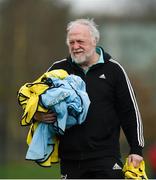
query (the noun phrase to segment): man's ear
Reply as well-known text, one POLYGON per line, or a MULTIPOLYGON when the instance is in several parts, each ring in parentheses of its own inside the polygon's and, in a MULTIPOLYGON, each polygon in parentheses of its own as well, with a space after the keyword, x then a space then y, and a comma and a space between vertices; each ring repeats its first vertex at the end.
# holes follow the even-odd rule
POLYGON ((93 46, 97 47, 95 46, 97 46, 97 42, 96 39, 93 39, 93 46))

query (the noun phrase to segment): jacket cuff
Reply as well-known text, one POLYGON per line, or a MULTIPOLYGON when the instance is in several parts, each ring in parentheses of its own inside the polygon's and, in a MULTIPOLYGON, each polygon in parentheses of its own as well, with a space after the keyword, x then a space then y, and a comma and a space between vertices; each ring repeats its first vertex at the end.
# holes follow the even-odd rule
POLYGON ((143 147, 139 146, 135 147, 134 147, 130 149, 130 153, 128 154, 136 154, 142 156, 143 156, 142 149, 143 151, 143 147))

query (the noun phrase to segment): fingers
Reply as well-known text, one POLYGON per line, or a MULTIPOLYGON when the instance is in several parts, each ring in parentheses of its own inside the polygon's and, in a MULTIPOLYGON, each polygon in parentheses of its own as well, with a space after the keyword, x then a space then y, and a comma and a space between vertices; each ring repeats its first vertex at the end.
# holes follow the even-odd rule
POLYGON ((56 121, 57 117, 55 113, 49 113, 42 115, 41 123, 42 122, 47 123, 54 123, 56 121))
POLYGON ((143 159, 143 157, 139 155, 135 154, 132 154, 128 156, 128 165, 130 165, 132 163, 134 167, 135 168, 139 167, 140 164, 143 159))
POLYGON ((132 162, 132 157, 130 155, 128 158, 128 164, 129 166, 132 162))
POLYGON ((139 166, 140 162, 141 161, 135 160, 132 161, 134 167, 137 168, 139 166))
POLYGON ((50 112, 45 113, 41 112, 36 112, 34 116, 34 118, 37 122, 38 121, 46 123, 53 123, 57 120, 57 116, 56 113, 50 111, 50 112))

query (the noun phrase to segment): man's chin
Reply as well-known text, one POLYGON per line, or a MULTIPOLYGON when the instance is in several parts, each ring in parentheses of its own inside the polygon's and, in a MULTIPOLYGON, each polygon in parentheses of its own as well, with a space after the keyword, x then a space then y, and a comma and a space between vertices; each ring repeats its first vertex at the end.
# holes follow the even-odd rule
POLYGON ((75 58, 74 61, 78 64, 80 65, 85 63, 87 61, 85 60, 75 58))
POLYGON ((85 57, 73 56, 72 55, 72 59, 78 64, 83 64, 86 60, 86 58, 85 57))

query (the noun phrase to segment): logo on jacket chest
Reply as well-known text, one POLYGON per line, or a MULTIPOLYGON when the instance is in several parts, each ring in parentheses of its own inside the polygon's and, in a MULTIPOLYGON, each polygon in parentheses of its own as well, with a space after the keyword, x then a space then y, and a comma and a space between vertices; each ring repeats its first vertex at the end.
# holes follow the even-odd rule
POLYGON ((106 78, 105 74, 102 74, 98 77, 101 79, 106 79, 106 78))

